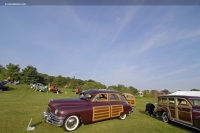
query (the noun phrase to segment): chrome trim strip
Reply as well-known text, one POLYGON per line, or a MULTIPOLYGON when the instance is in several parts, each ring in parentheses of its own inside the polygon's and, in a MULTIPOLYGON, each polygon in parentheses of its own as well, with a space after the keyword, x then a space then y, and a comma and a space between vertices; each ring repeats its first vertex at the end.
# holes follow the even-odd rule
POLYGON ((193 112, 195 112, 200 113, 200 110, 193 110, 193 112))
POLYGON ((181 124, 185 126, 186 126, 196 129, 200 131, 200 129, 192 125, 187 124, 176 120, 173 121, 180 124, 181 124))

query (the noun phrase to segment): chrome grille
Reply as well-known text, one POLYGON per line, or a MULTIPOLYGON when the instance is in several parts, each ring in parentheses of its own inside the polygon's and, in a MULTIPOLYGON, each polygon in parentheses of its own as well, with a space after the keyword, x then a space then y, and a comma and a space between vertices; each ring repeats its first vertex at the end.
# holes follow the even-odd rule
POLYGON ((46 121, 57 126, 62 126, 63 122, 65 117, 59 117, 55 115, 50 112, 49 113, 47 112, 43 112, 45 113, 44 116, 46 117, 46 121))

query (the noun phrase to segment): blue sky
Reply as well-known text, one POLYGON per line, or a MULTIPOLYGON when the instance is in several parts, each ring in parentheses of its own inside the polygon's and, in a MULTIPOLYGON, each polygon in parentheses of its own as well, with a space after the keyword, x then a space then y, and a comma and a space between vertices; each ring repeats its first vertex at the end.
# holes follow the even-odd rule
POLYGON ((112 6, 96 6, 92 5, 90 6, 4 6, 0 7, 0 45, 1 49, 0 56, 0 64, 5 66, 10 63, 19 64, 22 70, 29 65, 36 67, 38 72, 56 76, 61 75, 65 77, 74 77, 84 80, 92 79, 108 86, 122 84, 126 86, 131 86, 135 87, 139 90, 150 90, 155 89, 160 90, 167 89, 171 91, 180 90, 189 90, 195 88, 200 89, 200 15, 199 17, 200 10, 199 6, 112 6))

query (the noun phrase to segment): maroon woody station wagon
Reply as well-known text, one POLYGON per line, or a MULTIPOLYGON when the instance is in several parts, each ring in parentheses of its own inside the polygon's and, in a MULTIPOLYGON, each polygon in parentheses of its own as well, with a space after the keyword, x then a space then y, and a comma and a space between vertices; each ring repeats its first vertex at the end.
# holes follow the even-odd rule
POLYGON ((133 112, 132 108, 127 102, 125 97, 122 92, 107 90, 90 90, 80 93, 80 94, 79 98, 54 99, 52 99, 48 105, 47 111, 45 112, 44 113, 44 117, 47 122, 57 126, 63 126, 64 130, 68 131, 72 131, 78 128, 80 124, 81 123, 85 124, 107 119, 112 118, 118 117, 119 119, 124 120, 129 113, 133 112))
POLYGON ((162 96, 158 97, 157 111, 157 115, 160 116, 162 116, 162 118, 164 122, 168 122, 173 121, 184 125, 187 126, 200 130, 200 91, 177 91, 177 92, 164 96, 162 96))

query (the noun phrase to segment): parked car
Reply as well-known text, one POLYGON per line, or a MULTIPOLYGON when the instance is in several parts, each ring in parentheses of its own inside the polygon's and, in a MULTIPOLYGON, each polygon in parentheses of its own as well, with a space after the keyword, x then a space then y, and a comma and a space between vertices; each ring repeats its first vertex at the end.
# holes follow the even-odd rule
POLYGON ((57 126, 61 126, 67 131, 72 131, 78 128, 80 124, 81 123, 85 124, 108 119, 117 117, 118 118, 122 120, 124 120, 128 114, 133 112, 133 110, 131 106, 127 103, 125 96, 121 92, 108 90, 88 90, 80 93, 79 97, 77 98, 56 99, 52 99, 49 103, 47 109, 43 114, 44 118, 47 122, 57 126))
POLYGON ((50 91, 54 93, 58 93, 57 94, 62 92, 57 88, 59 87, 55 86, 50 86, 50 91))
POLYGON ((156 112, 159 117, 160 115, 165 123, 172 121, 175 122, 200 130, 200 91, 177 91, 177 92, 164 96, 162 96, 158 97, 157 110, 156 112))
POLYGON ((41 83, 38 83, 34 84, 30 84, 30 88, 31 88, 36 91, 47 92, 48 91, 47 86, 46 86, 41 83))
POLYGON ((9 87, 4 85, 8 83, 7 81, 1 81, 0 84, 0 90, 5 91, 6 89, 7 91, 9 87))
POLYGON ((126 98, 128 103, 132 106, 136 106, 136 101, 134 95, 133 95, 129 93, 124 93, 124 94, 126 98))

